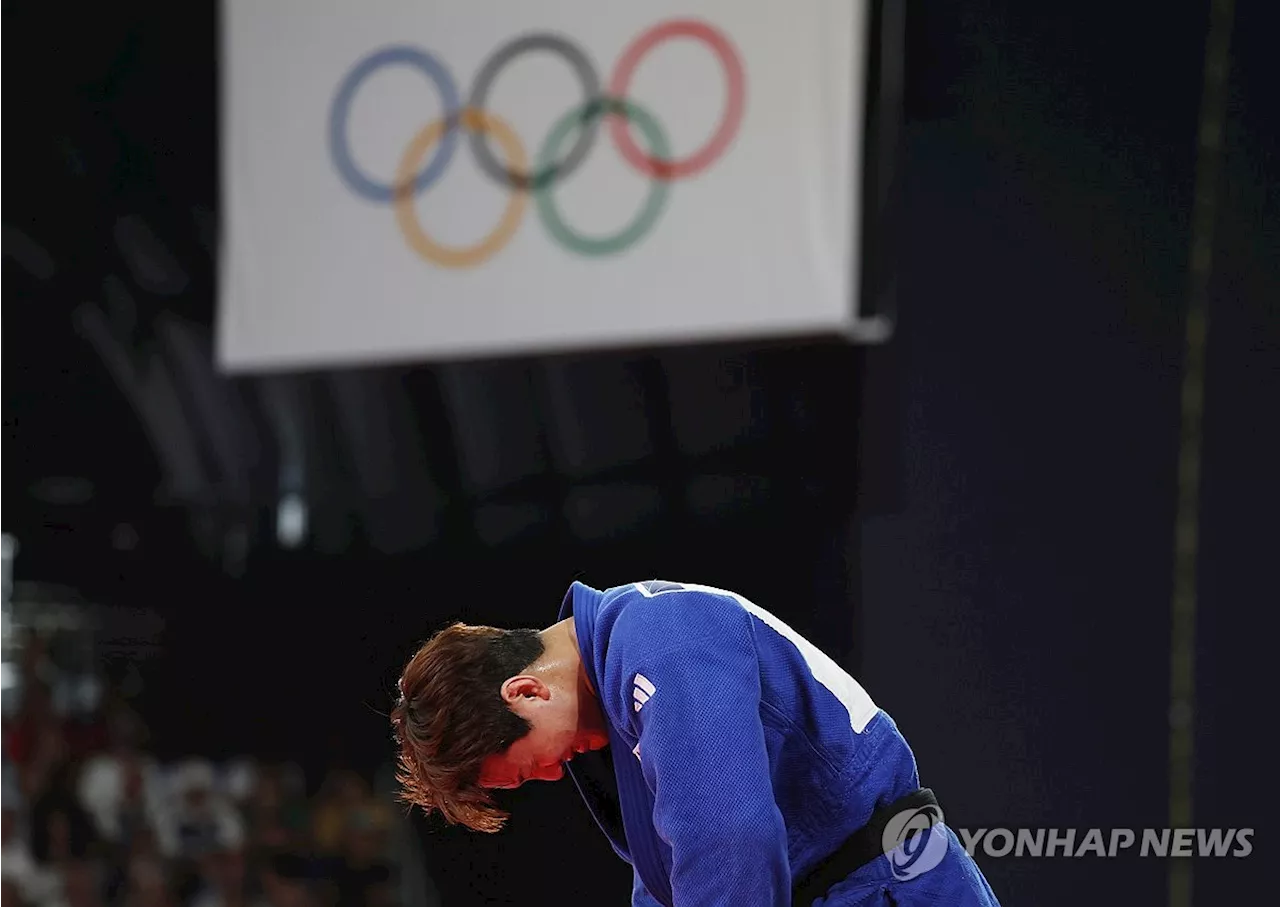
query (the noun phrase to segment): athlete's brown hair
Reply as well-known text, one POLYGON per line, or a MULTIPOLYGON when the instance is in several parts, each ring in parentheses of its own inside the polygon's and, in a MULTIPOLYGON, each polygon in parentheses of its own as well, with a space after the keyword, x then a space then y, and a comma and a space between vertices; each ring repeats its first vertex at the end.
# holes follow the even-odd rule
POLYGON ((538 631, 528 629, 508 630, 455 623, 437 633, 416 652, 403 670, 399 683, 400 696, 390 716, 399 750, 397 779, 401 787, 399 798, 430 813, 437 810, 446 821, 484 832, 500 831, 509 815, 495 806, 488 792, 478 784, 480 765, 486 757, 501 753, 530 731, 529 722, 512 712, 499 694, 503 681, 528 669, 543 654, 544 646, 538 631))

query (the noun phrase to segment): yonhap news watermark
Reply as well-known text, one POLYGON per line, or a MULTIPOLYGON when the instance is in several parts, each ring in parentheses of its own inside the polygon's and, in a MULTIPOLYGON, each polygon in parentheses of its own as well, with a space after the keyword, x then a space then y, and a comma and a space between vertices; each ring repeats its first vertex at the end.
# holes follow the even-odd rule
POLYGON ((946 826, 941 809, 935 803, 903 810, 892 816, 883 829, 882 845, 895 877, 905 880, 918 876, 939 865, 958 844, 971 857, 1075 858, 1135 856, 1151 858, 1247 858, 1253 851, 1253 828, 950 828, 946 826))
POLYGON ((1114 857, 1131 853, 1144 857, 1167 858, 1190 857, 1247 857, 1253 852, 1253 829, 1215 828, 1093 828, 1089 829, 1061 828, 1018 828, 966 829, 955 829, 965 849, 971 856, 1006 857, 1114 857))

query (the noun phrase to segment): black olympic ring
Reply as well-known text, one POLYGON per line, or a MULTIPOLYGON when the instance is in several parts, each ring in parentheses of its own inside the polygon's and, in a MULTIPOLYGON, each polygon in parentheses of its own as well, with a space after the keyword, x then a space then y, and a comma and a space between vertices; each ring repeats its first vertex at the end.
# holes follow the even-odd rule
MULTIPOLYGON (((474 85, 466 106, 474 110, 487 110, 488 95, 502 67, 525 52, 548 51, 562 56, 576 72, 584 87, 584 103, 589 103, 601 96, 601 82, 592 62, 582 50, 563 37, 549 33, 537 33, 516 38, 497 50, 486 62, 475 78, 474 85)), ((503 184, 519 191, 539 190, 549 185, 552 180, 568 176, 585 160, 599 131, 600 118, 584 119, 577 139, 563 158, 531 173, 518 173, 503 165, 488 146, 488 134, 483 130, 473 130, 470 135, 470 143, 478 165, 487 175, 503 184)))

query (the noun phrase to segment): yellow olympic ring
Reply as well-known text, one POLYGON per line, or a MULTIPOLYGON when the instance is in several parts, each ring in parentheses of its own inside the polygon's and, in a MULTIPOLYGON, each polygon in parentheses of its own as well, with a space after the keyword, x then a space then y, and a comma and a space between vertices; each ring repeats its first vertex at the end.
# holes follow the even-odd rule
MULTIPOLYGON (((489 235, 472 246, 461 248, 446 247, 431 239, 423 229, 414 206, 414 184, 419 165, 430 150, 442 137, 451 124, 442 118, 427 125, 410 142, 398 168, 394 196, 396 218, 409 246, 427 261, 449 268, 465 268, 479 265, 498 252, 509 242, 519 225, 527 204, 527 193, 513 192, 497 226, 489 235)), ((526 172, 528 164, 524 150, 517 136, 508 124, 493 114, 467 107, 459 115, 459 125, 465 130, 492 134, 504 151, 508 168, 517 172, 526 172)))

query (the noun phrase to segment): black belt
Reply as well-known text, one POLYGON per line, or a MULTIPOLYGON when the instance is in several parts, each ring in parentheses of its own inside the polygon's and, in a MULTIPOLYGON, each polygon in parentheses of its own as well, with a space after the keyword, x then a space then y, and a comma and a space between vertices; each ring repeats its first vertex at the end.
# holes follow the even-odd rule
POLYGON ((793 907, 808 907, 812 902, 828 893, 831 888, 854 872, 885 853, 882 839, 886 826, 893 817, 905 810, 913 810, 928 806, 938 808, 938 802, 931 789, 921 788, 887 805, 876 809, 864 827, 855 832, 829 856, 814 867, 806 876, 793 886, 793 907))

